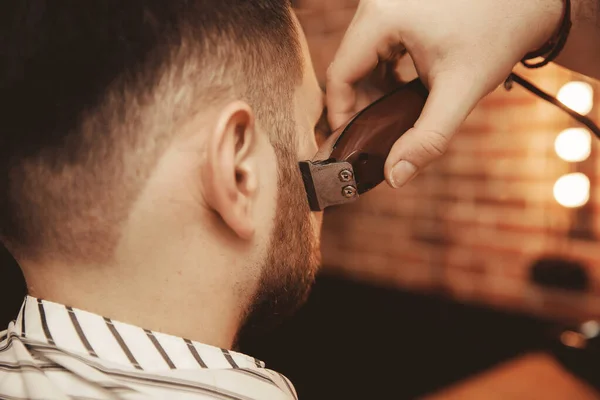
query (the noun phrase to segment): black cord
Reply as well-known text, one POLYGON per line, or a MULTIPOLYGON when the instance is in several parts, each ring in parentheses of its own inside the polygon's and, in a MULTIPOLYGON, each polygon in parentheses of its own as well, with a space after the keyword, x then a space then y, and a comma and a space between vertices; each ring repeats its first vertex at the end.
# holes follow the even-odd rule
POLYGON ((515 73, 511 73, 511 74, 505 83, 505 89, 510 90, 512 86, 512 82, 515 82, 538 97, 557 107, 582 124, 586 126, 589 130, 593 132, 596 137, 600 140, 600 128, 589 118, 576 112, 566 106, 554 97, 552 96, 515 73))

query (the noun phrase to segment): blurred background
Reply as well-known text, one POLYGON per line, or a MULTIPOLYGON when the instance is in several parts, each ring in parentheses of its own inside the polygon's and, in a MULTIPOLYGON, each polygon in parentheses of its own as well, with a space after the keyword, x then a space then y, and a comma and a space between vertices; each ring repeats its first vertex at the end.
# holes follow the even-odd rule
MULTIPOLYGON (((516 86, 509 92, 501 87, 479 104, 457 135, 446 155, 402 190, 393 191, 383 184, 354 204, 326 211, 322 241, 323 271, 306 306, 297 315, 269 334, 242 340, 241 350, 264 360, 270 368, 279 370, 294 382, 301 399, 360 399, 383 398, 406 399, 600 399, 600 322, 600 207, 598 140, 565 114, 516 86)), ((356 0, 299 0, 294 3, 308 38, 318 78, 323 82, 325 71, 353 14, 356 0)), ((600 123, 600 84, 552 65, 534 72, 516 70, 577 111, 600 123)), ((0 325, 5 326, 15 315, 25 293, 23 279, 11 256, 1 250, 0 325)))

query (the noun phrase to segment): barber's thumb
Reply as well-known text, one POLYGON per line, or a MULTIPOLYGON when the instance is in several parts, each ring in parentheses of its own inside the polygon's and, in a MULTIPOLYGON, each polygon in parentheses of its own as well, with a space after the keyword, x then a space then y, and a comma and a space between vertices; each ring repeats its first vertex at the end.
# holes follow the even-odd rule
POLYGON ((395 188, 400 188, 409 182, 424 168, 430 163, 440 157, 445 151, 448 145, 449 138, 438 132, 431 130, 425 130, 417 128, 413 128, 408 131, 394 144, 386 161, 384 169, 386 179, 391 186, 395 188))

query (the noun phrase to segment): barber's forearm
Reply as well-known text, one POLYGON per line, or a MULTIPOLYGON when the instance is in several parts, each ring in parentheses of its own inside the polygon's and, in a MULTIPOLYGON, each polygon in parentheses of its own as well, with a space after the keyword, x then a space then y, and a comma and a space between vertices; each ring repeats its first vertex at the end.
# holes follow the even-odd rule
POLYGON ((596 79, 600 79, 600 0, 572 0, 573 24, 569 38, 565 48, 557 60, 557 63, 574 71, 587 75, 596 79))

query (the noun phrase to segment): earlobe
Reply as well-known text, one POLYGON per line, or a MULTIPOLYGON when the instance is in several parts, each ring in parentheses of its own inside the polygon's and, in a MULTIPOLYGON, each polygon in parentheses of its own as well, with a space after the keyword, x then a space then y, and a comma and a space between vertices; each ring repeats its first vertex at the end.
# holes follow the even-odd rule
POLYGON ((224 223, 240 238, 246 240, 252 238, 256 227, 255 211, 256 197, 258 186, 258 165, 256 153, 257 137, 253 113, 249 105, 240 101, 235 101, 224 107, 220 113, 206 143, 207 162, 202 175, 204 182, 203 186, 208 206, 221 216, 224 223))

